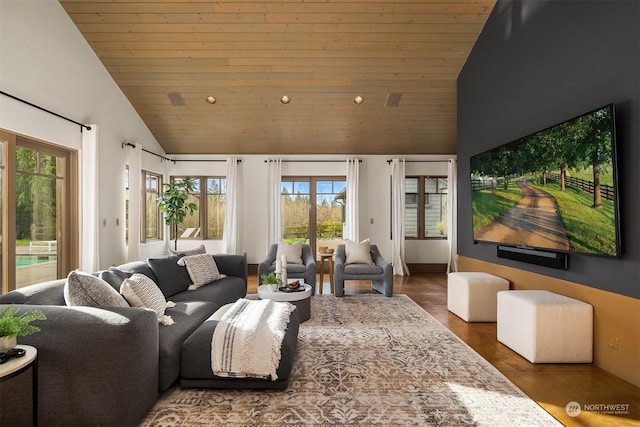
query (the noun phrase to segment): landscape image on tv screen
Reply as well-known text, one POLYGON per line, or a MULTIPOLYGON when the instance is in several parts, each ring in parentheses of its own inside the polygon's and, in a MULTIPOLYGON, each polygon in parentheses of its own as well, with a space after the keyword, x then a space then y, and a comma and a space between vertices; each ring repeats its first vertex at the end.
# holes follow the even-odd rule
POLYGON ((620 250, 616 182, 614 106, 611 104, 549 128, 488 151, 472 156, 470 160, 472 196, 473 234, 474 241, 497 243, 562 252, 575 252, 616 257, 620 256, 620 250))

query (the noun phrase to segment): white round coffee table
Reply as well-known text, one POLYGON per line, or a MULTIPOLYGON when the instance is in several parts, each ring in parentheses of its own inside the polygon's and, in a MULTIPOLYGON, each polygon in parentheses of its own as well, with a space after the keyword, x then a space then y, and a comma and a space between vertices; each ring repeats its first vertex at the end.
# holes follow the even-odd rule
POLYGON ((304 286, 304 290, 288 291, 271 291, 268 286, 262 285, 258 287, 258 298, 263 299, 268 299, 280 302, 289 302, 296 306, 298 313, 300 323, 310 319, 310 298, 312 294, 312 289, 310 285, 302 282, 300 286, 304 286))

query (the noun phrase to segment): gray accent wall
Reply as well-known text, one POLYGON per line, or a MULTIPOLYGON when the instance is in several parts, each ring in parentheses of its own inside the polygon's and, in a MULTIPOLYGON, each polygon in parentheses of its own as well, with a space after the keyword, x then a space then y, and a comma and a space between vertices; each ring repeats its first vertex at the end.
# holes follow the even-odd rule
POLYGON ((458 78, 458 253, 463 256, 521 269, 633 297, 640 298, 640 16, 640 2, 636 0, 598 1, 525 0, 521 1, 498 1, 458 78), (620 259, 570 253, 568 270, 560 270, 496 257, 496 244, 473 243, 471 219, 470 156, 509 142, 612 102, 616 108, 622 255, 620 259))

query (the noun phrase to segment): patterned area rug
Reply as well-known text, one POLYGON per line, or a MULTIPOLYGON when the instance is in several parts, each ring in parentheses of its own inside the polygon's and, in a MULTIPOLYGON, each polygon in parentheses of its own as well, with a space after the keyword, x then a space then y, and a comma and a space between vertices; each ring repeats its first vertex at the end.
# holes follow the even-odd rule
POLYGON ((301 324, 298 345, 298 353, 289 387, 284 391, 246 391, 183 389, 176 387, 164 393, 143 422, 144 426, 403 426, 483 425, 488 426, 557 426, 562 425, 518 389, 495 368, 404 294, 388 298, 379 295, 333 296, 312 296, 311 320, 301 324))

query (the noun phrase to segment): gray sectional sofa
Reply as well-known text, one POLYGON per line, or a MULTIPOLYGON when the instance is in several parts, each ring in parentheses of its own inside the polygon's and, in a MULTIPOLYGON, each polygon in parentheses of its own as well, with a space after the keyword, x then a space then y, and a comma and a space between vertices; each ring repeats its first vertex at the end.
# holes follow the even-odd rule
POLYGON ((247 261, 243 255, 213 255, 219 271, 227 277, 194 290, 186 290, 191 283, 185 268, 177 265, 177 260, 183 255, 173 255, 129 263, 93 275, 99 275, 118 290, 123 279, 134 273, 141 273, 152 279, 162 291, 166 299, 176 303, 175 307, 166 309, 166 314, 171 316, 175 323, 169 326, 159 325, 155 311, 143 308, 97 308, 65 305, 64 293, 65 279, 38 284, 10 292, 0 297, 0 304, 15 304, 23 311, 33 307, 45 312, 48 320, 37 323, 43 330, 32 335, 18 338, 18 343, 33 345, 38 349, 39 361, 38 413, 40 425, 107 425, 119 426, 136 425, 147 413, 161 392, 173 385, 180 376, 182 343, 206 320, 222 306, 247 296, 247 261))

